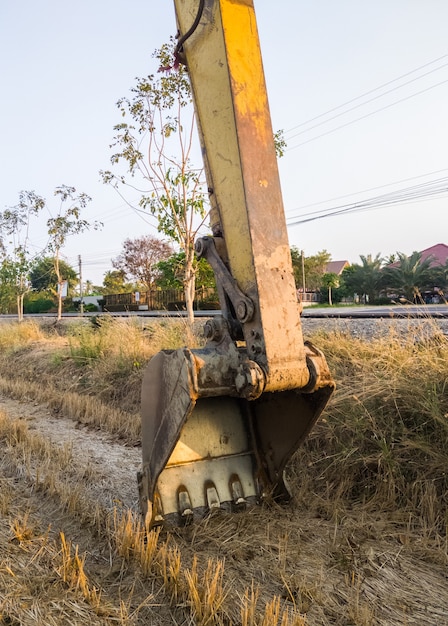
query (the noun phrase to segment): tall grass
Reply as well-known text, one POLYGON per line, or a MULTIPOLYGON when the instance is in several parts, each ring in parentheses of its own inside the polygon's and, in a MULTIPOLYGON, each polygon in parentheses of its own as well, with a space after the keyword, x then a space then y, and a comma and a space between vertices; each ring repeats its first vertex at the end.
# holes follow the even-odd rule
MULTIPOLYGON (((448 485, 448 342, 435 321, 425 320, 408 325, 402 320, 400 331, 393 325, 367 338, 355 337, 346 330, 318 331, 310 338, 325 354, 337 383, 337 390, 323 417, 289 468, 298 500, 309 504, 311 500, 330 515, 349 504, 361 504, 402 513, 424 525, 429 536, 445 531, 448 485)), ((149 358, 162 349, 173 349, 189 343, 199 345, 201 339, 189 337, 187 327, 183 322, 168 320, 115 319, 102 316, 96 326, 87 322, 71 324, 64 337, 55 343, 52 328, 47 342, 48 331, 33 323, 0 325, 0 374, 3 378, 0 387, 4 392, 29 395, 42 402, 52 389, 46 401, 77 419, 105 428, 134 444, 139 438, 139 408, 142 371, 149 358), (8 350, 11 346, 15 349, 13 366, 8 350)))
POLYGON ((104 359, 113 361, 123 367, 134 366, 139 367, 154 354, 163 349, 175 349, 186 344, 195 344, 196 340, 191 334, 187 325, 181 321, 167 319, 155 322, 142 321, 141 319, 123 319, 104 316, 90 325, 82 324, 72 327, 69 336, 70 354, 75 361, 82 363, 95 359, 104 359))
POLYGON ((339 386, 324 417, 296 458, 293 473, 299 493, 301 483, 306 486, 302 496, 309 499, 308 489, 317 494, 321 505, 334 512, 341 503, 367 504, 378 509, 411 514, 432 536, 446 532, 448 499, 448 340, 431 320, 425 320, 424 324, 412 328, 412 332, 398 333, 394 331, 370 340, 355 338, 344 332, 318 333, 312 339, 324 352, 339 386))
MULTIPOLYGON (((87 321, 71 323, 61 327, 40 327, 32 323, 0 325, 0 343, 4 348, 0 353, 0 376, 10 384, 11 379, 16 387, 19 378, 29 387, 27 395, 33 397, 35 384, 40 401, 45 401, 44 395, 59 395, 59 403, 65 398, 73 406, 73 417, 86 414, 86 401, 81 399, 90 396, 116 410, 120 410, 130 415, 139 413, 141 377, 145 365, 154 354, 163 349, 174 349, 187 344, 196 345, 199 340, 193 336, 183 321, 165 320, 149 322, 138 319, 117 319, 104 316, 94 325, 87 321), (10 350, 14 350, 15 366, 11 367, 10 350)), ((120 425, 113 429, 127 437, 127 429, 120 425)), ((96 417, 99 408, 92 406, 92 412, 96 417)), ((50 403, 58 402, 57 398, 47 398, 50 403)), ((93 421, 86 416, 83 421, 93 421)), ((135 431, 130 437, 135 441, 135 431)))
POLYGON ((41 328, 37 323, 30 321, 26 321, 21 323, 16 322, 0 323, 0 349, 3 350, 7 349, 10 350, 34 342, 39 341, 45 338, 45 335, 41 328))
MULTIPOLYGON (((389 332, 365 340, 341 331, 315 333, 311 340, 325 353, 339 388, 320 422, 289 467, 296 507, 251 511, 238 517, 216 516, 195 527, 186 527, 173 536, 159 530, 147 534, 136 512, 105 510, 86 488, 85 469, 70 447, 52 444, 21 420, 8 419, 0 414, 0 440, 2 464, 12 476, 28 485, 35 498, 56 500, 67 518, 95 531, 97 540, 107 544, 112 554, 103 567, 119 572, 108 589, 119 588, 119 579, 129 567, 137 588, 155 591, 150 602, 163 601, 178 622, 214 626, 302 626, 306 623, 347 623, 368 626, 376 624, 381 601, 372 606, 366 594, 366 578, 379 581, 385 569, 377 554, 360 550, 360 528, 364 539, 371 532, 364 520, 376 511, 388 533, 395 532, 396 559, 402 549, 413 553, 426 542, 430 563, 447 563, 446 529, 447 525, 448 409, 447 339, 428 321, 421 331, 389 332), (328 549, 320 566, 304 570, 306 545, 315 542, 320 522, 329 531, 321 550, 328 549), (329 595, 327 576, 343 572, 329 595), (418 532, 418 543, 412 544, 410 537, 418 532), (306 529, 305 516, 315 515, 306 529), (314 612, 313 622, 302 614, 314 612), (269 589, 258 590, 269 579, 269 589), (343 525, 351 515, 352 527, 343 525)), ((142 368, 151 355, 163 348, 176 348, 186 342, 181 325, 108 320, 99 328, 75 325, 59 341, 46 341, 44 331, 26 331, 19 340, 15 329, 11 336, 14 353, 0 355, 1 391, 43 401, 38 388, 64 389, 71 401, 56 406, 77 416, 75 397, 102 397, 102 404, 111 409, 101 413, 100 427, 106 427, 116 407, 138 406, 142 368)), ((60 578, 56 584, 82 599, 82 610, 98 615, 105 607, 105 594, 89 569, 89 557, 68 538, 71 520, 66 533, 50 546, 43 567, 60 578)), ((8 533, 23 553, 37 541, 38 532, 26 511, 13 516, 13 488, 0 478, 0 514, 12 520, 8 533)), ((19 575, 12 561, 5 561, 0 569, 0 581, 11 586, 19 575)), ((115 609, 106 610, 113 623, 130 623, 115 609)), ((40 560, 29 556, 20 566, 22 572, 40 560)), ((123 430, 115 426, 111 430, 126 438, 123 430)), ((84 404, 85 419, 92 408, 84 404)), ((119 611, 132 613, 123 603, 119 611)), ((106 586, 110 572, 102 578, 106 586)))

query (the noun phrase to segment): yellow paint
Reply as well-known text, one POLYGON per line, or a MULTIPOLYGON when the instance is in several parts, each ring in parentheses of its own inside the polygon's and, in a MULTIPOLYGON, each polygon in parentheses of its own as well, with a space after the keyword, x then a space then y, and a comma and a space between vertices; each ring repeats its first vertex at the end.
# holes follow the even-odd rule
POLYGON ((252 2, 240 2, 233 0, 221 0, 221 12, 224 35, 226 42, 230 77, 233 85, 236 114, 245 117, 257 135, 257 139, 265 144, 273 139, 270 133, 270 120, 268 116, 268 104, 254 8, 252 2))
MULTIPOLYGON (((307 383, 308 376, 290 256, 267 96, 253 2, 249 0, 217 0, 207 5, 199 27, 185 44, 185 48, 208 168, 208 184, 213 190, 213 202, 218 209, 232 274, 242 291, 255 300, 258 321, 254 320, 263 330, 266 359, 272 384, 289 388, 294 380, 299 386, 307 383)), ((187 32, 197 9, 197 0, 174 0, 181 32, 187 32)), ((251 341, 250 328, 247 328, 247 342, 251 341)))

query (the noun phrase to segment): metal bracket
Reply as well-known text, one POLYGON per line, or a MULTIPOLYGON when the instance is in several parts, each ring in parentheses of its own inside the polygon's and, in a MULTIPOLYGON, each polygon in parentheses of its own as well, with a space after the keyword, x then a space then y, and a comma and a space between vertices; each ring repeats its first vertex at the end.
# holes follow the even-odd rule
POLYGON ((222 313, 229 325, 231 333, 234 339, 240 339, 242 336, 240 325, 251 321, 255 312, 255 306, 252 300, 241 291, 237 283, 217 251, 214 237, 202 237, 195 242, 195 251, 198 258, 205 258, 211 266, 215 274, 222 313))

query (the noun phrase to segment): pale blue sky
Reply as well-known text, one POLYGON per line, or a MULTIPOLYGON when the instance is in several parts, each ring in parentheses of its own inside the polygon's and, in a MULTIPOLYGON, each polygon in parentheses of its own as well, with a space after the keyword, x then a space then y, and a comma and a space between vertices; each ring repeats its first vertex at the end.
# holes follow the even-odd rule
MULTIPOLYGON (((444 0, 338 0, 255 0, 274 130, 285 129, 289 149, 279 163, 287 219, 313 211, 331 208, 415 185, 440 179, 443 187, 448 179, 448 35, 448 3, 444 0), (312 122, 308 121, 352 100, 350 104, 312 122)), ((108 168, 113 125, 120 120, 114 103, 129 92, 135 77, 153 72, 151 53, 176 32, 171 0, 79 0, 75 3, 62 0, 1 0, 0 5, 0 69, 1 83, 0 116, 0 209, 16 204, 20 190, 34 190, 51 201, 54 188, 62 184, 72 185, 94 198, 85 217, 104 221, 104 230, 73 238, 64 251, 70 263, 76 264, 78 254, 83 255, 84 278, 99 283, 125 238, 156 231, 124 205, 117 195, 99 182, 98 170, 108 168)), ((447 193, 350 215, 331 217, 289 227, 290 243, 304 249, 307 256, 326 248, 335 260, 359 261, 359 254, 419 251, 438 242, 448 243, 447 193)), ((32 238, 36 251, 45 244, 44 228, 36 228, 32 238)))

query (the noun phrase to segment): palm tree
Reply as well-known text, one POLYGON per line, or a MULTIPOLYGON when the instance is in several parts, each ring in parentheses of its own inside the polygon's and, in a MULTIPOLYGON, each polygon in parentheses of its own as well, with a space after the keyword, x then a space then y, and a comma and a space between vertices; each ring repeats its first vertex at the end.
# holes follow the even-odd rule
POLYGON ((357 294, 364 297, 371 303, 377 298, 381 290, 382 280, 382 270, 383 260, 379 253, 373 258, 371 254, 366 256, 360 255, 361 264, 354 264, 349 268, 343 272, 344 281, 348 289, 357 294))
POLYGON ((396 265, 387 267, 383 269, 384 285, 390 288, 397 290, 409 301, 423 301, 421 291, 429 287, 433 287, 436 280, 436 270, 432 268, 433 258, 428 257, 422 261, 421 252, 413 252, 409 257, 403 253, 397 252, 398 260, 396 265))
POLYGON ((433 268, 434 277, 434 281, 437 286, 439 295, 445 303, 447 303, 448 283, 448 258, 444 265, 440 265, 433 268))
POLYGON ((339 276, 335 273, 329 273, 325 273, 322 277, 322 285, 327 288, 328 292, 328 302, 331 307, 332 305, 332 288, 338 288, 340 284, 339 276))

